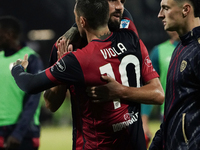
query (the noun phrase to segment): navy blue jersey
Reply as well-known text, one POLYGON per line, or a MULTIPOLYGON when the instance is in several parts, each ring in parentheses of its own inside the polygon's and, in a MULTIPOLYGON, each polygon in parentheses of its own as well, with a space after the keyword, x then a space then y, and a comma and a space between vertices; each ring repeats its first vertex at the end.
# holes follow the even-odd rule
POLYGON ((188 149, 195 150, 200 149, 200 120, 199 122, 200 114, 200 66, 200 27, 197 27, 182 37, 180 37, 181 41, 174 51, 171 60, 169 67, 167 78, 166 96, 164 118, 163 123, 161 129, 157 134, 152 144, 150 149, 157 149, 154 147, 163 147, 167 150, 188 149))

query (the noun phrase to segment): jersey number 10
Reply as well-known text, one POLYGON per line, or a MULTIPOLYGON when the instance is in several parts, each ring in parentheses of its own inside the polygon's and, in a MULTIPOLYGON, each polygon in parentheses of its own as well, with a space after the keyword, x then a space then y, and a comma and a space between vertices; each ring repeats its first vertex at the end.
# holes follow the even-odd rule
MULTIPOLYGON (((140 75, 141 77, 140 70, 140 63, 138 59, 135 55, 128 55, 126 56, 122 59, 120 64, 119 67, 119 72, 121 77, 121 81, 122 85, 129 86, 128 80, 126 67, 130 64, 132 64, 136 67, 132 68, 135 69, 136 79, 136 87, 140 87, 140 75)), ((116 80, 114 72, 112 68, 112 67, 111 63, 107 63, 106 65, 99 67, 100 71, 101 74, 104 75, 102 74, 107 74, 112 77, 112 78, 116 80)), ((120 99, 115 99, 114 101, 113 99, 114 109, 120 108, 121 106, 120 99)))

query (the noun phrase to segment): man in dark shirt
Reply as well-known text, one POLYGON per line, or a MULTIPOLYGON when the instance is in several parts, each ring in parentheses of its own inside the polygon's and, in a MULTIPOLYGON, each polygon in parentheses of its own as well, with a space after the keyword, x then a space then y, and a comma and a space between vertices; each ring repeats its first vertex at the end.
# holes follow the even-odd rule
POLYGON ((164 116, 163 122, 160 129, 156 134, 150 147, 150 150, 162 150, 160 149, 169 150, 185 149, 192 150, 196 150, 200 149, 200 130, 199 126, 200 110, 200 103, 199 99, 200 95, 200 40, 200 0, 161 0, 161 8, 158 16, 162 21, 164 25, 164 29, 167 31, 175 31, 179 34, 180 42, 175 49, 172 55, 171 60, 169 66, 167 77, 166 94, 164 116))

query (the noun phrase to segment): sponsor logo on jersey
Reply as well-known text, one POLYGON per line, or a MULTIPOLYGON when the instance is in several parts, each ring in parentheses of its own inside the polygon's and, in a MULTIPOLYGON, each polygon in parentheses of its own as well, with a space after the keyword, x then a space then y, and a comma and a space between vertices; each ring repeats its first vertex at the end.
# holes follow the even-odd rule
POLYGON ((180 72, 183 72, 185 69, 187 65, 187 61, 183 60, 180 67, 180 72))
POLYGON ((152 63, 149 57, 149 54, 145 59, 144 61, 147 66, 150 67, 152 66, 152 63))
POLYGON ((63 60, 64 59, 60 59, 60 61, 57 61, 56 65, 55 65, 58 70, 58 71, 63 72, 66 70, 66 66, 63 60))
POLYGON ((130 23, 130 20, 124 19, 122 19, 121 22, 120 26, 121 30, 123 28, 128 28, 130 23))
POLYGON ((124 117, 125 121, 117 123, 112 125, 113 129, 114 132, 121 131, 123 129, 124 129, 135 122, 138 121, 138 111, 137 113, 131 112, 133 113, 128 113, 124 114, 124 117))

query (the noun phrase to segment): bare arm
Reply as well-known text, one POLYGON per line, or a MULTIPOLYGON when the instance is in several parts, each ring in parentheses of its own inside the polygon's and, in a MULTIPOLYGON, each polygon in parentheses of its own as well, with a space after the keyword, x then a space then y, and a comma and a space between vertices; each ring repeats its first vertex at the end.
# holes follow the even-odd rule
MULTIPOLYGON (((57 111, 64 101, 66 96, 67 89, 67 85, 60 85, 56 86, 52 88, 45 91, 43 96, 45 101, 45 104, 48 109, 53 112, 57 111)), ((69 52, 73 51, 73 47, 71 43, 68 47, 68 44, 70 43, 66 43, 66 39, 60 39, 58 44, 58 48, 57 55, 58 59, 62 57, 61 56, 67 52, 69 52)))
POLYGON ((67 90, 67 86, 65 85, 60 85, 55 87, 54 87, 45 91, 43 97, 44 95, 45 104, 48 109, 53 112, 57 111, 60 106, 61 106, 65 99, 67 90))
POLYGON ((79 28, 72 26, 74 27, 72 27, 64 34, 57 40, 57 44, 58 44, 62 41, 60 40, 64 40, 66 45, 66 52, 68 51, 67 49, 70 44, 72 44, 74 48, 73 50, 76 50, 74 49, 85 47, 87 44, 87 39, 80 36, 78 29, 79 28))
POLYGON ((149 104, 157 104, 161 105, 164 101, 164 93, 162 87, 158 78, 155 78, 149 81, 143 86, 139 88, 133 87, 128 87, 121 84, 116 81, 112 78, 107 76, 102 76, 103 79, 108 82, 107 84, 100 86, 88 87, 87 90, 89 96, 99 100, 94 100, 94 102, 98 102, 102 101, 111 100, 119 98, 122 99, 136 102, 140 103, 149 104))

